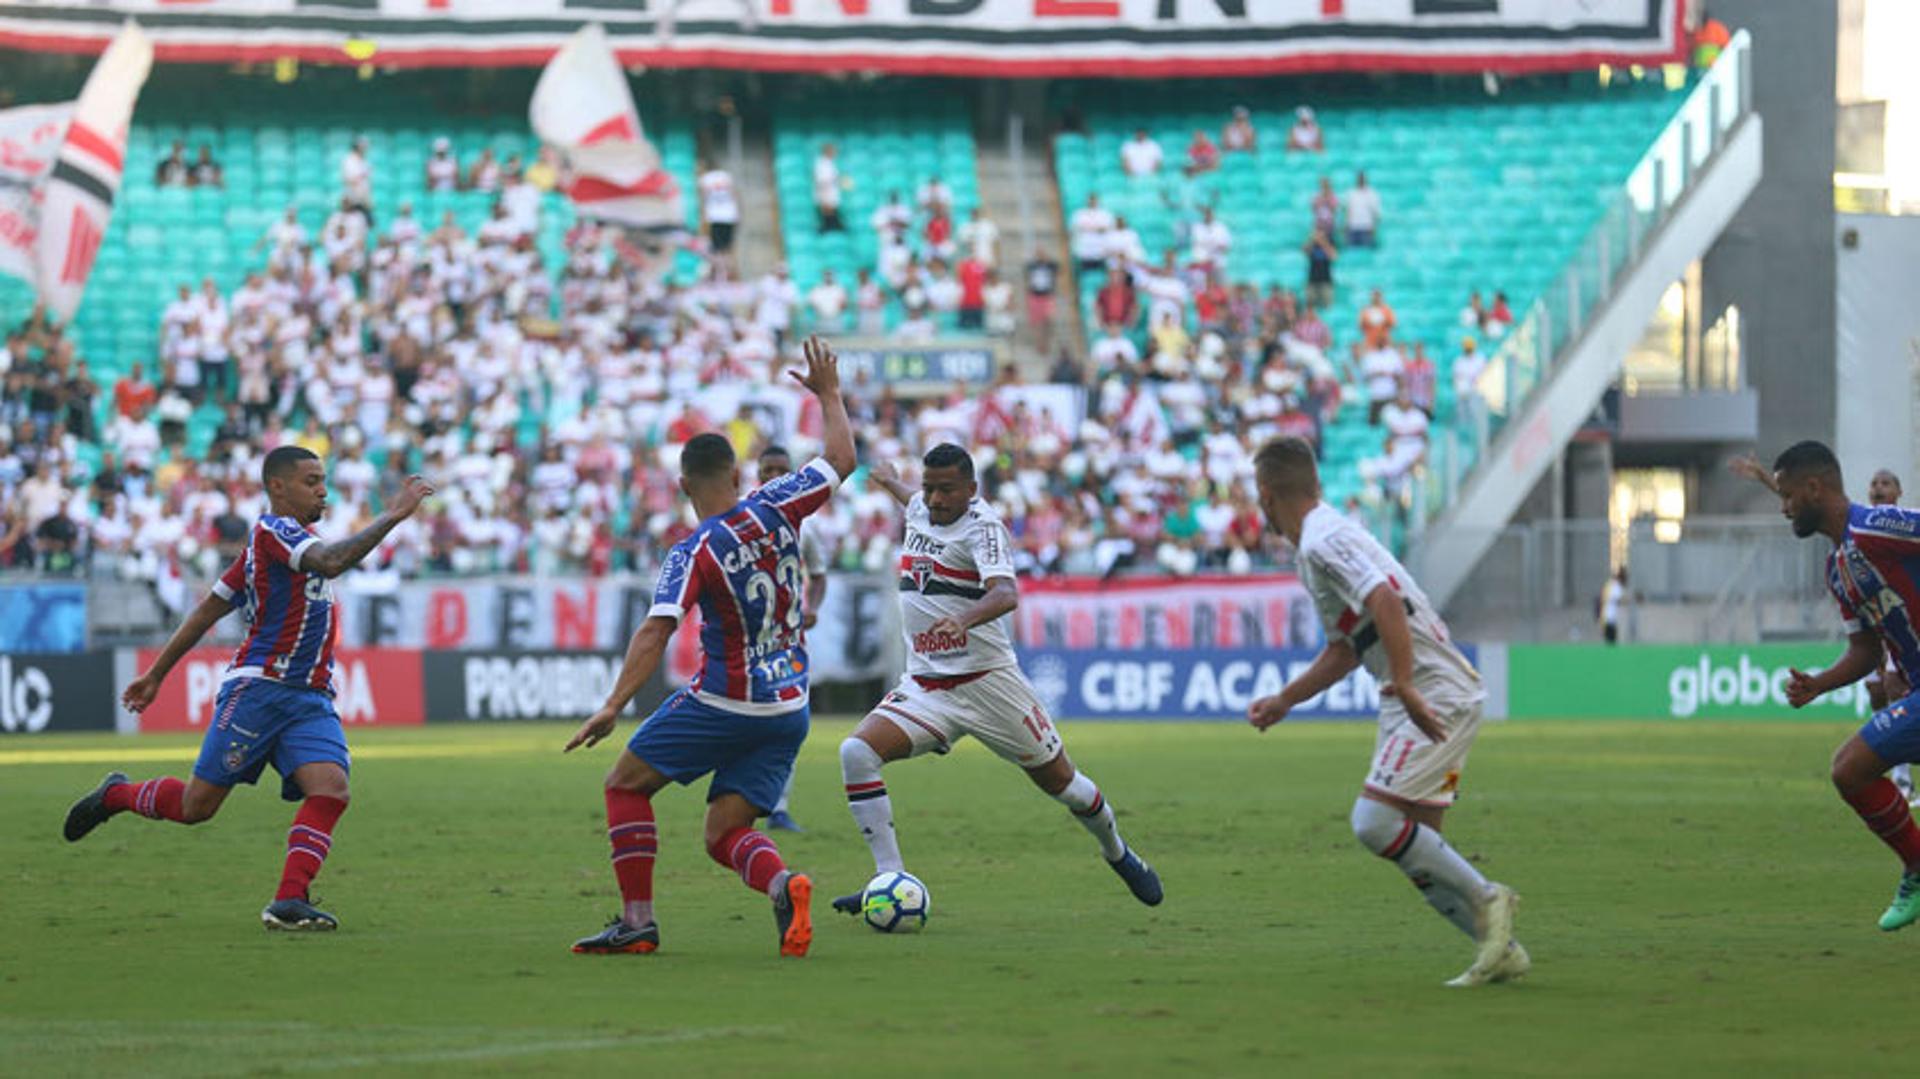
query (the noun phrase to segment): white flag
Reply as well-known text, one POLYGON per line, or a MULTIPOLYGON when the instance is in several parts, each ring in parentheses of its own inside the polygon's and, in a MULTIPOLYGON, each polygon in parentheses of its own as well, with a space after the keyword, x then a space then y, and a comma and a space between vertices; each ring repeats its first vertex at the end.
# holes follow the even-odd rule
POLYGON ((662 167, 657 150, 646 140, 628 85, 601 25, 588 23, 547 64, 535 88, 530 107, 530 122, 542 141, 561 150, 573 178, 566 190, 580 215, 644 228, 675 228, 685 223, 679 187, 662 167))
POLYGON ((19 107, 0 112, 0 273, 32 283, 35 279, 33 257, 45 187, 74 108, 71 103, 19 107))
POLYGON ((136 98, 149 73, 154 55, 152 42, 130 19, 100 58, 85 83, 47 183, 35 248, 35 263, 39 294, 56 320, 67 321, 76 310, 111 216, 113 200, 121 184, 128 128, 136 98))

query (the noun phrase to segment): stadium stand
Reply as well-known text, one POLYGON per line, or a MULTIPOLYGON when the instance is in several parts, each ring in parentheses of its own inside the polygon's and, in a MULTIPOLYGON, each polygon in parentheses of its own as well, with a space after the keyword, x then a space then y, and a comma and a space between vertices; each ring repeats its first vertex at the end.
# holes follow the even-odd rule
MULTIPOLYGON (((1057 136, 1055 162, 1064 207, 1070 215, 1094 194, 1137 233, 1151 265, 1168 249, 1189 258, 1189 225, 1200 206, 1211 205, 1233 233, 1227 281, 1299 290, 1308 279, 1304 243, 1313 224, 1312 201, 1323 176, 1344 194, 1363 170, 1383 205, 1374 247, 1338 242, 1337 287, 1322 316, 1336 338, 1329 358, 1337 368, 1354 361, 1355 329, 1374 289, 1380 290, 1397 317, 1393 337, 1407 350, 1420 343, 1437 364, 1436 428, 1455 418, 1452 366, 1464 336, 1478 335, 1485 354, 1488 335, 1460 317, 1470 295, 1504 293, 1513 310, 1523 310, 1577 250, 1601 212, 1600 195, 1617 188, 1685 95, 1651 81, 1599 84, 1592 76, 1511 84, 1497 99, 1458 81, 1426 89, 1395 83, 1390 93, 1346 84, 1065 84, 1057 104, 1085 126, 1057 136), (1216 169, 1187 177, 1188 146, 1196 130, 1218 139, 1234 105, 1248 108, 1258 152, 1223 152, 1216 169), (1122 146, 1142 128, 1162 147, 1166 163, 1151 177, 1129 177, 1123 167, 1122 146), (1324 152, 1289 152, 1284 147, 1298 107, 1313 108, 1324 139, 1324 152)), ((1331 503, 1363 494, 1361 461, 1380 451, 1382 435, 1369 424, 1365 400, 1350 394, 1323 418, 1322 449, 1331 503)), ((1081 311, 1089 326, 1098 324, 1094 299, 1106 275, 1097 270, 1079 275, 1081 311)), ((1151 349, 1144 324, 1132 331, 1144 356, 1151 349)), ((1188 330, 1199 329, 1189 304, 1188 330)))

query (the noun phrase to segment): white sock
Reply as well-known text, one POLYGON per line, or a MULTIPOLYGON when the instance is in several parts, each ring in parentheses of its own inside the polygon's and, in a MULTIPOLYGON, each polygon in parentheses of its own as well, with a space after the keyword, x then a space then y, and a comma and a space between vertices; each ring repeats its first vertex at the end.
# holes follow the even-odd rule
POLYGON ((1491 892, 1491 883, 1447 843, 1437 830, 1417 824, 1392 806, 1367 798, 1357 799, 1350 820, 1356 838, 1369 850, 1396 863, 1436 911, 1471 935, 1474 909, 1491 892))
POLYGON ((840 754, 844 781, 850 810, 873 855, 876 873, 904 871, 894 827, 890 800, 881 777, 882 760, 867 742, 850 736, 841 743, 840 754))
POLYGON ((787 812, 791 793, 794 782, 794 773, 790 771, 789 775, 776 804, 771 811, 776 814, 787 812))
POLYGON ((1119 835, 1115 815, 1093 781, 1082 772, 1076 771, 1070 783, 1053 797, 1069 808, 1080 823, 1099 843, 1104 857, 1110 862, 1117 861, 1126 855, 1126 845, 1119 835))
POLYGON ((651 900, 631 900, 624 903, 622 920, 628 927, 636 929, 642 928, 654 921, 653 904, 651 900))

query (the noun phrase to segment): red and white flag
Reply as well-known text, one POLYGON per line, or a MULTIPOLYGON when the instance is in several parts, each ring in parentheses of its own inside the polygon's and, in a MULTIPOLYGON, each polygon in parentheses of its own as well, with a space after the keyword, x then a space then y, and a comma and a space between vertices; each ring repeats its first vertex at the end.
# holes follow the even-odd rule
POLYGON ((0 273, 34 283, 34 252, 46 185, 74 109, 71 102, 21 107, 0 111, 0 273))
POLYGON ((35 243, 35 269, 39 295, 55 319, 65 322, 78 306, 111 215, 113 202, 121 183, 129 124, 135 101, 149 73, 155 53, 151 41, 130 19, 101 56, 83 87, 66 134, 46 182, 35 243))
POLYGON ((679 185, 661 166, 660 155, 644 135, 631 92, 602 26, 588 23, 548 63, 536 85, 530 107, 531 125, 542 141, 562 152, 572 178, 566 190, 580 215, 641 228, 680 228, 685 221, 679 185))

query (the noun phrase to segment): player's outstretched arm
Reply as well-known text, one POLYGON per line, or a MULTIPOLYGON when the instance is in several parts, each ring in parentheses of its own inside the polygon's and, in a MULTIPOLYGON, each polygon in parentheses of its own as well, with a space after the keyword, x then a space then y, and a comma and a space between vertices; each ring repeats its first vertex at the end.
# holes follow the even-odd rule
POLYGON ((1763 486, 1772 493, 1778 495, 1779 491, 1772 475, 1758 459, 1751 455, 1743 455, 1728 462, 1728 470, 1736 475, 1753 481, 1763 486))
POLYGON ((1251 725, 1262 732, 1285 719, 1292 709, 1326 691, 1360 665, 1359 655, 1349 640, 1341 639, 1330 642, 1302 674, 1286 684, 1279 693, 1253 701, 1248 710, 1248 719, 1251 725))
POLYGON ((630 702, 656 670, 678 625, 673 618, 655 616, 647 619, 631 638, 621 671, 611 692, 600 710, 583 722, 562 751, 569 752, 581 746, 593 747, 613 732, 619 714, 630 702))
POLYGON ((1832 665, 1817 674, 1809 675, 1797 669, 1790 669, 1790 677, 1786 690, 1788 704, 1797 709, 1830 691, 1856 682, 1879 669, 1884 657, 1881 643, 1877 634, 1870 630, 1850 634, 1847 649, 1832 665))
POLYGON ((390 501, 386 511, 371 524, 347 539, 331 543, 318 543, 308 549, 302 557, 299 569, 330 578, 338 577, 357 564, 376 548, 391 531, 415 512, 425 498, 434 492, 434 487, 419 475, 409 477, 398 494, 390 501))
POLYGON ((210 592, 193 610, 171 636, 152 665, 122 692, 122 703, 130 711, 137 713, 142 711, 152 702, 167 675, 183 656, 195 646, 215 624, 234 609, 232 602, 210 592))
POLYGON ((843 480, 858 467, 850 423, 841 393, 836 354, 826 342, 817 336, 811 336, 803 344, 803 353, 807 366, 806 372, 789 371, 789 375, 815 395, 822 405, 824 447, 822 455, 843 480))
POLYGON ((881 461, 871 465, 868 472, 870 480, 885 491, 903 507, 910 503, 913 492, 902 480, 896 467, 890 461, 881 461))
POLYGON ((1388 584, 1374 587, 1365 602, 1387 654, 1391 679, 1383 694, 1396 696, 1417 728, 1434 743, 1446 741, 1445 731, 1415 685, 1412 636, 1403 599, 1388 584))

